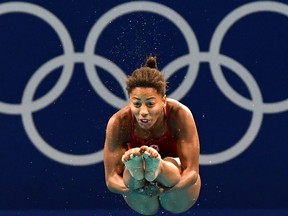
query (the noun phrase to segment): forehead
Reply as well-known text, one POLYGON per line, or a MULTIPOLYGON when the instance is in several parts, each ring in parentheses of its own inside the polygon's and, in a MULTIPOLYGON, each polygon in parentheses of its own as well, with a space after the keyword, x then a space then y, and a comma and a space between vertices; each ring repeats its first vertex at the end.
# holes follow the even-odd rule
POLYGON ((149 87, 137 87, 133 89, 130 94, 130 98, 133 99, 152 99, 152 98, 156 99, 160 99, 162 98, 160 94, 158 93, 156 89, 149 87))

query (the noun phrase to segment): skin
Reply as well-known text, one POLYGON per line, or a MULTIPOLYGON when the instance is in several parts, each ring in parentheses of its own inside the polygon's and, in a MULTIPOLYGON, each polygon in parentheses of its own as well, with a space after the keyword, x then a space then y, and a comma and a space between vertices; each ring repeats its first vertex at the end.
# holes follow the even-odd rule
POLYGON ((159 209, 160 205, 169 212, 176 213, 185 212, 194 205, 199 195, 201 184, 199 173, 199 140, 197 130, 191 111, 185 106, 179 102, 161 95, 154 88, 136 87, 130 92, 130 104, 115 113, 110 119, 107 124, 106 137, 104 148, 104 160, 106 184, 109 190, 114 193, 122 194, 127 204, 134 210, 144 215, 151 215, 156 214, 159 209), (180 166, 172 157, 162 158, 155 149, 144 146, 127 150, 127 144, 130 138, 130 108, 134 116, 134 134, 139 137, 145 139, 158 138, 167 131, 167 120, 165 117, 165 106, 168 102, 169 108, 169 117, 172 133, 177 139, 177 144, 178 154, 181 164, 180 166), (149 156, 143 161, 143 171, 145 177, 145 160, 159 160, 159 173, 154 181, 159 185, 148 184, 146 179, 137 180, 132 177, 128 169, 124 167, 124 162, 131 160, 131 155, 136 156, 141 156, 144 152, 148 152, 149 156), (141 119, 147 119, 149 122, 141 122, 141 119))

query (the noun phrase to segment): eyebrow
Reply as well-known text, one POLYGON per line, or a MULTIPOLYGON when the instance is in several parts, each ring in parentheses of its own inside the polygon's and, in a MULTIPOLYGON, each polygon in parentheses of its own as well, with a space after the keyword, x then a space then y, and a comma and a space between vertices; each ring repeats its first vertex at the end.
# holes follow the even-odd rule
MULTIPOLYGON (((155 97, 150 97, 148 98, 147 99, 147 100, 156 99, 155 97)), ((132 99, 141 100, 141 99, 134 96, 132 99)))

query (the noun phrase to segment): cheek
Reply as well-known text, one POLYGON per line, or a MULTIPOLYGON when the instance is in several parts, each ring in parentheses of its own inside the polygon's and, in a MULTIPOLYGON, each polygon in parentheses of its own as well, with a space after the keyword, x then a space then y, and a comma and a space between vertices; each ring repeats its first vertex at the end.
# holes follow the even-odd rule
POLYGON ((160 108, 156 108, 158 109, 154 109, 150 111, 150 115, 155 116, 160 116, 162 113, 162 109, 160 108))
POLYGON ((133 115, 138 115, 139 113, 139 109, 134 108, 136 107, 131 107, 131 111, 133 115))

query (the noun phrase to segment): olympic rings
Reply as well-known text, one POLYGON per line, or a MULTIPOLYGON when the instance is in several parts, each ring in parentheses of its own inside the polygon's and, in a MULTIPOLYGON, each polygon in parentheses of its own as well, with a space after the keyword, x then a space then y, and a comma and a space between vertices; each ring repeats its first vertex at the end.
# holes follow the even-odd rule
POLYGON ((119 5, 111 9, 99 18, 88 34, 83 53, 76 53, 70 36, 64 24, 48 10, 31 3, 12 2, 0 4, 0 15, 11 13, 26 13, 42 19, 54 29, 63 46, 63 54, 52 59, 43 64, 32 76, 24 89, 21 104, 11 104, 0 101, 0 113, 11 115, 21 115, 24 128, 33 145, 42 153, 53 160, 68 165, 84 166, 94 164, 103 161, 103 149, 90 154, 82 155, 67 154, 50 146, 39 134, 33 120, 32 113, 43 109, 53 102, 64 92, 72 77, 75 63, 83 63, 88 80, 97 94, 110 105, 119 109, 126 105, 128 101, 124 82, 126 75, 119 67, 107 59, 94 53, 99 38, 104 29, 114 20, 123 15, 134 12, 148 12, 163 16, 178 28, 186 40, 189 53, 178 58, 166 65, 163 69, 166 79, 170 77, 179 69, 188 65, 188 71, 185 78, 176 90, 168 96, 181 100, 191 89, 197 77, 200 63, 205 61, 209 64, 214 81, 225 96, 236 105, 253 113, 249 127, 241 139, 231 147, 221 152, 204 155, 200 154, 200 165, 211 165, 226 162, 236 157, 243 152, 252 144, 262 125, 263 114, 284 112, 288 110, 288 99, 272 103, 264 103, 260 89, 255 79, 244 66, 235 60, 220 53, 221 43, 229 29, 233 25, 240 19, 250 14, 258 12, 273 12, 288 16, 288 8, 286 4, 270 1, 252 2, 235 9, 226 16, 217 27, 212 37, 209 52, 200 52, 198 42, 194 33, 185 19, 175 11, 170 8, 159 3, 142 1, 134 1, 119 5), (114 95, 100 80, 95 65, 108 71, 119 83, 126 95, 126 100, 114 95), (233 89, 224 77, 221 66, 225 66, 235 73, 246 84, 251 96, 251 100, 244 97, 233 89), (63 70, 54 87, 39 99, 33 100, 36 90, 47 75, 63 65, 63 70))
MULTIPOLYGON (((10 3, 6 3, 0 4, 0 15, 16 12, 19 13, 25 13, 33 15, 41 19, 49 24, 55 31, 59 37, 63 46, 64 50, 64 55, 68 56, 73 54, 74 52, 73 44, 69 34, 62 22, 55 17, 52 13, 43 8, 33 4, 29 3, 12 2, 10 3)), ((64 89, 68 83, 73 70, 73 65, 69 61, 63 62, 64 68, 60 78, 54 88, 55 90, 50 91, 39 103, 38 101, 35 103, 42 104, 43 107, 51 102, 58 97, 62 93, 58 89, 64 89), (65 74, 69 74, 65 82, 65 74), (62 85, 65 83, 66 81, 66 85, 62 85)), ((23 105, 19 104, 11 104, 0 102, 0 112, 8 114, 21 114, 22 110, 24 110, 23 105)), ((36 111, 38 108, 32 108, 31 111, 36 111)), ((35 76, 39 76, 36 72, 35 76)))
MULTIPOLYGON (((286 4, 266 1, 265 1, 263 2, 256 2, 250 3, 236 9, 226 16, 223 20, 218 26, 211 40, 210 48, 210 52, 213 57, 215 57, 219 54, 221 43, 225 35, 233 24, 244 16, 258 12, 264 12, 262 11, 279 13, 288 17, 288 7, 286 4)), ((229 86, 221 72, 220 65, 214 64, 211 68, 213 75, 218 75, 217 78, 223 82, 226 86, 225 90, 221 89, 221 85, 217 85, 228 98, 236 103, 243 108, 252 111, 253 107, 253 101, 252 103, 236 92, 231 88, 229 86), (214 66, 216 66, 214 71, 214 66), (239 103, 235 102, 238 101, 239 103)), ((275 113, 280 112, 287 111, 288 107, 288 99, 279 102, 271 103, 263 103, 256 109, 262 109, 264 113, 275 113)))

